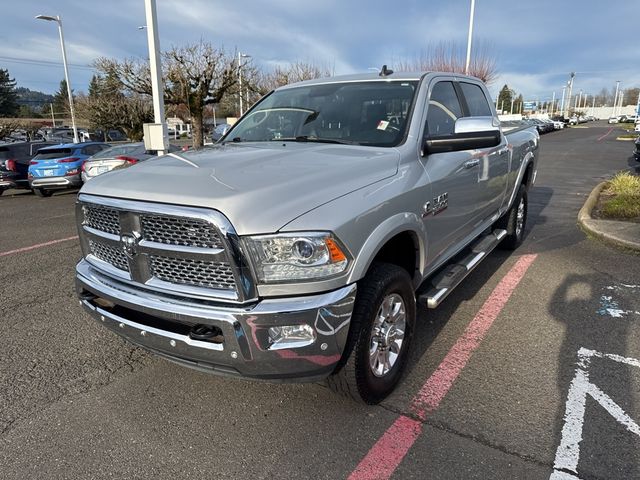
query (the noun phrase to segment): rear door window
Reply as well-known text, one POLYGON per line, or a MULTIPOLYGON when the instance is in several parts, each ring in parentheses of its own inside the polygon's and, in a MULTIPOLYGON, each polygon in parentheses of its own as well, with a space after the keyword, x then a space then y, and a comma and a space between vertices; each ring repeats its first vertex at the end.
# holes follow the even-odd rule
POLYGON ((482 88, 478 85, 465 82, 459 82, 468 107, 470 116, 492 116, 492 112, 482 88))
POLYGON ((453 134, 455 129, 455 121, 462 116, 462 109, 455 89, 452 82, 448 81, 442 81, 435 84, 432 90, 428 106, 426 130, 429 136, 436 136, 453 134))

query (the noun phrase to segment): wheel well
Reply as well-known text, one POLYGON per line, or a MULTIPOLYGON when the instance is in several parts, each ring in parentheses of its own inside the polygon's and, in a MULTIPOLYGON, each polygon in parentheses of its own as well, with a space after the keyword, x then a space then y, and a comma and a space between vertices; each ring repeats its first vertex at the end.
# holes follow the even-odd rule
POLYGON ((527 189, 531 186, 533 167, 533 163, 530 163, 525 171, 522 181, 522 185, 523 183, 527 189))
POLYGON ((376 255, 373 262, 382 262, 396 265, 406 270, 413 280, 417 269, 418 249, 417 237, 414 233, 406 231, 396 235, 386 242, 376 255))

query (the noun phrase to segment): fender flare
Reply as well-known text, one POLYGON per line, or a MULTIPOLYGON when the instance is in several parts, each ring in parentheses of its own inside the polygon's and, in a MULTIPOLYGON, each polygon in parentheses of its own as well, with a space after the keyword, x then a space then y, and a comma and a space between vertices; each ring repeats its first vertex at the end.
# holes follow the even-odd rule
MULTIPOLYGON (((535 157, 533 152, 529 151, 525 156, 519 169, 518 175, 515 182, 505 211, 508 211, 512 204, 514 200, 525 173, 531 164, 535 170, 535 157)), ((535 175, 535 171, 533 174, 535 175)))
POLYGON ((414 287, 422 281, 422 275, 426 261, 427 248, 426 241, 427 236, 424 223, 420 217, 414 213, 406 212, 402 212, 384 220, 380 225, 374 229, 365 241, 357 256, 348 278, 348 283, 356 282, 365 276, 373 261, 373 260, 387 242, 397 235, 406 232, 413 234, 415 244, 417 251, 417 263, 416 267, 418 270, 413 279, 414 287))

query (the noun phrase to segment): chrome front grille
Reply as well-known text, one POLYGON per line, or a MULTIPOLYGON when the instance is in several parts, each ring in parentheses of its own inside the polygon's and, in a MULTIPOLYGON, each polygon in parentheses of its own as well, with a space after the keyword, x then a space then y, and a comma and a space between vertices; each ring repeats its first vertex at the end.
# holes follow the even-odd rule
POLYGON ((245 260, 235 248, 238 240, 233 228, 224 216, 213 210, 115 199, 80 194, 77 208, 81 243, 86 259, 104 273, 129 283, 169 294, 235 302, 243 302, 257 298, 255 283, 245 260), (115 268, 106 269, 104 262, 115 268))
POLYGON ((151 256, 151 272, 154 277, 167 282, 190 285, 207 288, 230 290, 235 290, 235 282, 232 269, 228 263, 218 262, 212 262, 188 259, 171 258, 155 256, 151 256))
POLYGON ((99 205, 94 205, 88 204, 83 206, 84 216, 84 224, 94 229, 116 235, 120 233, 120 227, 119 214, 117 210, 99 205))
POLYGON ((222 248, 223 245, 213 225, 203 220, 189 218, 160 215, 148 215, 146 214, 141 216, 142 235, 144 239, 151 241, 172 245, 201 247, 202 248, 222 248))
POLYGON ((96 257, 101 260, 112 265, 117 268, 124 271, 129 272, 129 266, 127 258, 123 251, 105 244, 99 241, 89 240, 89 245, 91 253, 96 257))

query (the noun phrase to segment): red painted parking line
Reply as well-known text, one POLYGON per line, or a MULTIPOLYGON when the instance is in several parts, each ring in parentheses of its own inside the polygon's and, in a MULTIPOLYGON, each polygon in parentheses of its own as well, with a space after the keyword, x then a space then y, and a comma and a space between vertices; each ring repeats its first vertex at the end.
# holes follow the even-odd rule
POLYGON ((21 253, 52 245, 64 242, 78 239, 78 235, 70 237, 54 240, 47 242, 30 246, 4 252, 0 252, 0 257, 21 253))
POLYGON ((442 362, 424 384, 410 404, 410 413, 420 420, 416 420, 401 415, 369 451, 350 475, 348 480, 372 480, 389 479, 422 431, 424 421, 440 404, 495 320, 498 316, 537 255, 531 254, 522 256, 498 284, 442 362))
POLYGON ((611 127, 608 132, 603 135, 597 139, 597 142, 599 142, 605 138, 612 132, 614 128, 612 127, 611 127))

